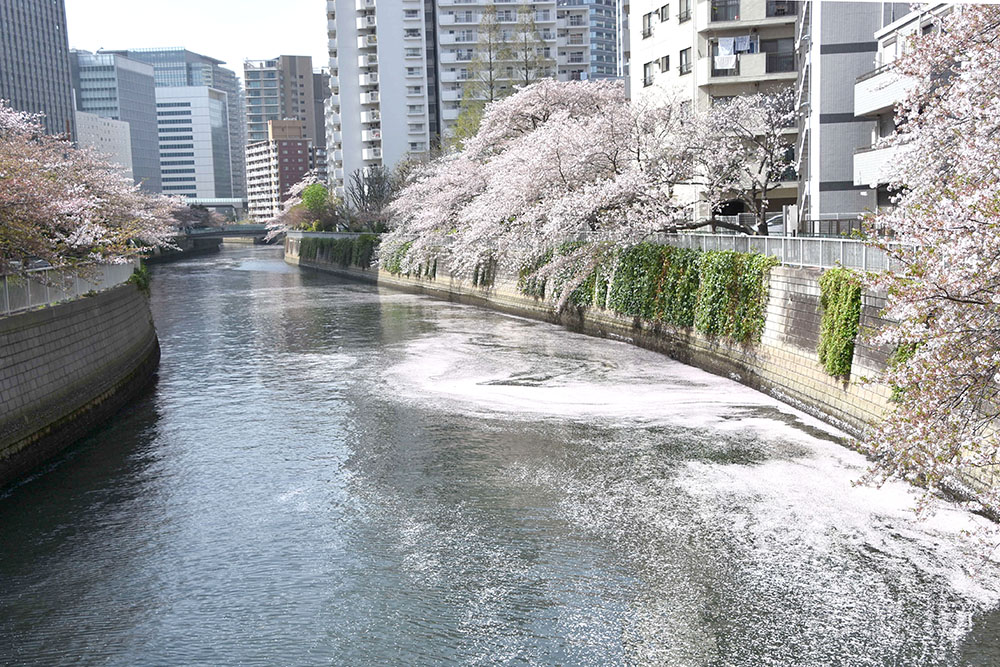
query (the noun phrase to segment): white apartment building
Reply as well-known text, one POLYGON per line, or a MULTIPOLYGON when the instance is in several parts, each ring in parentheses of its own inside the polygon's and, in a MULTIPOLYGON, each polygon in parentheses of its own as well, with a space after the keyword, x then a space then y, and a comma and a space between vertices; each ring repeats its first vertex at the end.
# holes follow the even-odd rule
POLYGON ((121 167, 122 173, 129 178, 133 177, 132 147, 130 126, 128 122, 105 118, 88 112, 76 111, 77 142, 80 147, 93 149, 109 162, 121 167))
POLYGON ((163 193, 201 200, 228 199, 233 198, 233 175, 231 170, 227 94, 223 91, 205 86, 156 87, 157 118, 160 162, 163 193))
POLYGON ((331 96, 327 109, 327 143, 330 183, 342 195, 345 182, 354 171, 382 165, 394 165, 406 155, 427 153, 431 141, 427 43, 424 0, 400 0, 376 4, 376 0, 327 0, 331 96), (383 103, 383 91, 389 95, 383 103))
MULTIPOLYGON (((427 154, 453 126, 470 79, 484 7, 495 4, 500 25, 508 26, 511 38, 516 30, 519 10, 526 6, 532 12, 539 38, 539 55, 551 61, 552 74, 564 80, 620 76, 622 69, 622 53, 625 40, 621 0, 550 0, 526 3, 512 0, 327 0, 331 95, 326 111, 328 155, 331 185, 342 193, 346 179, 356 170, 377 166, 392 167, 406 156, 427 154)), ((512 82, 516 79, 512 65, 504 74, 512 82)))
MULTIPOLYGON (((631 98, 641 103, 655 104, 668 99, 687 101, 701 111, 736 95, 771 92, 796 85, 797 75, 795 52, 796 18, 801 3, 789 0, 630 0, 627 6, 630 45, 629 88, 631 98)), ((775 214, 796 203, 798 188, 796 180, 789 180, 768 193, 769 211, 775 214)), ((722 215, 738 215, 744 207, 735 202, 715 213, 722 215)), ((698 210, 698 217, 710 215, 710 211, 698 210)))

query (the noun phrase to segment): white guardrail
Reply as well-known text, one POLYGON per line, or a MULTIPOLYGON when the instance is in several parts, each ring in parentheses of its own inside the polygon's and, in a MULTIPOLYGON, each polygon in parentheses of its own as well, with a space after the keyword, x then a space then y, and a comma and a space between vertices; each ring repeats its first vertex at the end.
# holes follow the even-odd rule
POLYGON ((139 264, 137 260, 129 263, 101 265, 93 266, 93 272, 85 278, 77 276, 59 276, 57 270, 50 268, 43 268, 30 270, 27 277, 8 275, 0 276, 0 316, 8 315, 76 298, 93 291, 101 291, 121 284, 127 281, 139 264))
MULTIPOLYGON (((825 269, 840 266, 864 271, 883 272, 896 268, 884 250, 870 246, 862 240, 815 237, 773 236, 755 236, 701 233, 679 233, 675 234, 657 234, 652 241, 679 247, 703 250, 727 250, 765 254, 776 258, 784 265, 825 269)), ((894 248, 898 244, 889 244, 894 248)))

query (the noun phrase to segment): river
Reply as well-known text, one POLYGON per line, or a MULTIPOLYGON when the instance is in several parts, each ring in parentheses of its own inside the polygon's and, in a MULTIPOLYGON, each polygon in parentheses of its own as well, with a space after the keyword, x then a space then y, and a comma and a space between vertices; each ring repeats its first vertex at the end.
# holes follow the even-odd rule
POLYGON ((285 265, 277 248, 226 247, 221 254, 153 268, 152 306, 164 355, 156 385, 143 399, 40 472, 0 494, 0 663, 35 665, 507 664, 640 665, 1000 665, 1000 566, 981 562, 959 531, 978 525, 975 516, 942 502, 927 522, 912 518, 913 491, 899 483, 876 489, 851 486, 866 464, 821 423, 748 388, 626 344, 576 335, 551 325, 361 284, 285 265))

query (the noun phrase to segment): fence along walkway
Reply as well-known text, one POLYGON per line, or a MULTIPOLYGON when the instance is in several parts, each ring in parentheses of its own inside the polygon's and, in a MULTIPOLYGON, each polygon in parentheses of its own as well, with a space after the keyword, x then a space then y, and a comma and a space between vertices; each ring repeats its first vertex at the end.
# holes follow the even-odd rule
POLYGON ((30 270, 27 277, 7 275, 0 276, 0 316, 7 315, 80 297, 88 292, 104 290, 122 284, 128 280, 138 265, 138 261, 122 264, 96 265, 94 274, 85 279, 77 276, 62 277, 56 269, 44 268, 30 270))
MULTIPOLYGON (((763 254, 775 257, 783 264, 791 266, 822 268, 833 268, 839 266, 865 271, 882 272, 897 269, 896 261, 891 261, 884 250, 867 245, 864 241, 853 239, 837 239, 813 237, 773 236, 756 236, 698 233, 657 234, 652 241, 679 247, 703 250, 728 250, 763 254)), ((903 247, 903 244, 889 244, 893 247, 903 247)))

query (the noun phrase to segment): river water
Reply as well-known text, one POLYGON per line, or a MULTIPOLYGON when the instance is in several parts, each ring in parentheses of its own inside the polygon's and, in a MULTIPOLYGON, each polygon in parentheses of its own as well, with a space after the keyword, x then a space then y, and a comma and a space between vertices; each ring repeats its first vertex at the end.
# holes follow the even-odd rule
POLYGON ((148 395, 46 469, 0 495, 0 663, 135 665, 405 664, 901 665, 1000 664, 1000 567, 980 561, 958 531, 977 525, 974 517, 942 502, 929 522, 913 520, 911 491, 894 483, 880 490, 852 487, 865 463, 819 423, 757 392, 625 344, 579 336, 553 326, 351 282, 285 265, 277 249, 227 247, 220 255, 154 268, 152 305, 164 353, 157 385, 148 395))

